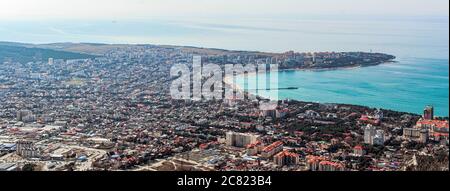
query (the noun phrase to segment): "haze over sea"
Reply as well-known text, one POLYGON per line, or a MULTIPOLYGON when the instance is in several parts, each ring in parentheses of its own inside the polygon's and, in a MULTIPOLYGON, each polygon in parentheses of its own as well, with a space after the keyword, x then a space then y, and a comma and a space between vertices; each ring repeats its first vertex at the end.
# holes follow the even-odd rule
MULTIPOLYGON (((171 20, 116 20, 83 22, 79 21, 50 21, 40 22, 0 21, 0 41, 10 41, 34 43, 73 42, 124 43, 183 45, 240 50, 251 50, 273 52, 284 52, 290 50, 301 52, 328 51, 367 51, 380 52, 395 55, 397 63, 390 63, 371 67, 323 71, 288 71, 279 73, 279 87, 300 87, 296 90, 278 91, 280 99, 288 98, 306 101, 315 101, 325 103, 342 103, 362 105, 415 113, 421 113, 425 105, 434 105, 438 116, 449 116, 449 17, 400 17, 344 16, 306 16, 299 17, 251 19, 228 18, 219 22, 217 19, 200 19, 195 21, 171 20)), ((242 87, 246 84, 241 78, 238 82, 242 87)), ((248 80, 255 80, 255 76, 248 80)))

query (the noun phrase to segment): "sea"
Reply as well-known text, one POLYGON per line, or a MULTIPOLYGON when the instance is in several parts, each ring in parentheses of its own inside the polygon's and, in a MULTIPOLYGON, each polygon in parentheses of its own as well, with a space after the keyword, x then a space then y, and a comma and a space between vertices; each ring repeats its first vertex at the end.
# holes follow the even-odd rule
MULTIPOLYGON (((427 105, 434 105, 436 116, 449 116, 449 16, 349 16, 335 15, 307 16, 298 15, 296 16, 257 18, 238 18, 159 19, 105 20, 68 20, 0 21, 0 41, 9 41, 31 43, 74 42, 140 44, 181 45, 223 49, 260 51, 281 53, 291 50, 298 52, 351 51, 379 52, 396 55, 396 62, 367 67, 332 70, 310 71, 279 71, 278 76, 278 87, 298 87, 298 89, 273 91, 269 94, 276 93, 280 99, 289 99, 325 103, 346 103, 420 114, 427 105)), ((257 79, 257 76, 249 76, 247 80, 241 77, 237 81, 238 85, 245 87, 247 83, 257 79)))

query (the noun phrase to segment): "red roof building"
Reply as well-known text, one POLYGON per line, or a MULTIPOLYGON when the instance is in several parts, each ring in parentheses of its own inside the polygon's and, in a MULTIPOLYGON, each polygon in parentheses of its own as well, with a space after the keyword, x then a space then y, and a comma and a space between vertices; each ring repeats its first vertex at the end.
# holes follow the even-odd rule
POLYGON ((430 120, 420 119, 416 124, 416 128, 425 129, 426 129, 430 132, 429 133, 430 138, 432 138, 437 141, 442 140, 447 140, 448 143, 449 137, 449 123, 448 121, 440 120, 430 120))

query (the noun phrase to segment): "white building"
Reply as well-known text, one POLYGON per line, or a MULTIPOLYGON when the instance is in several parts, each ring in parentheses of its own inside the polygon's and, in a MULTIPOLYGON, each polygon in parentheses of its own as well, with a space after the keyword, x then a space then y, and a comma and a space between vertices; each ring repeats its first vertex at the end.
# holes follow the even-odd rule
POLYGON ((257 142, 259 137, 258 135, 242 133, 231 132, 227 132, 226 135, 226 145, 229 146, 240 147, 244 147, 248 145, 253 144, 257 142))
POLYGON ((368 125, 364 130, 364 143, 372 145, 384 145, 385 141, 385 134, 383 130, 377 130, 376 127, 372 126, 373 125, 368 125))
POLYGON ((376 132, 376 127, 373 126, 369 124, 369 125, 366 126, 364 130, 364 143, 368 144, 373 145, 373 137, 375 136, 376 132))
POLYGON ((385 141, 385 137, 384 132, 383 130, 377 130, 375 135, 372 139, 372 144, 375 145, 384 145, 385 141))

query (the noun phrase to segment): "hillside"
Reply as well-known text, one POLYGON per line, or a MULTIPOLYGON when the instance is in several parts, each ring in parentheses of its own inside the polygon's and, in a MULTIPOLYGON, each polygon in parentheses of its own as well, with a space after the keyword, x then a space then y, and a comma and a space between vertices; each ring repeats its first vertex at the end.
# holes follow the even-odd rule
POLYGON ((0 63, 4 61, 8 61, 21 62, 21 63, 40 60, 45 61, 49 58, 60 59, 81 59, 92 58, 96 56, 86 54, 76 53, 72 52, 52 50, 48 49, 38 48, 30 48, 22 46, 17 46, 5 44, 0 44, 0 63))

